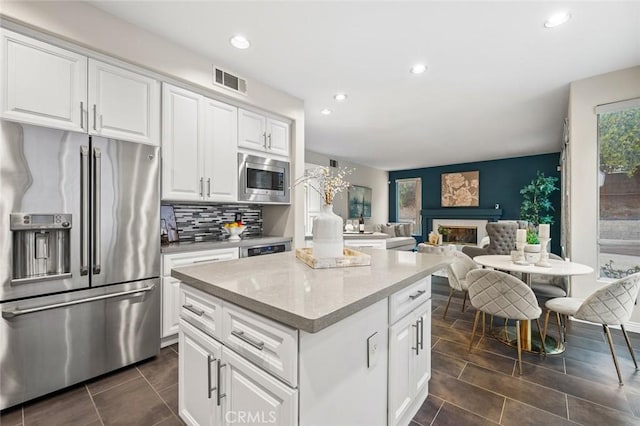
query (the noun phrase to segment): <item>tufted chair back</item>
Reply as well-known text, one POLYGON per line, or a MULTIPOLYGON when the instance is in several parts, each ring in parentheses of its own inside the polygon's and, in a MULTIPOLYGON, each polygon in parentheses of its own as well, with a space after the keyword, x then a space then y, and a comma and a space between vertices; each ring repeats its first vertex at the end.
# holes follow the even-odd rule
POLYGON ((512 250, 515 250, 516 242, 516 235, 518 227, 518 223, 502 222, 495 223, 491 222, 486 225, 487 233, 490 239, 490 243, 487 252, 490 255, 509 255, 512 250))
POLYGON ((459 291, 467 291, 468 287, 466 279, 468 273, 473 270, 481 268, 470 257, 463 253, 456 250, 452 254, 456 261, 447 266, 449 283, 452 288, 459 291))
POLYGON ((539 319, 542 311, 532 290, 523 282, 515 277, 499 271, 483 269, 469 271, 467 277, 469 297, 472 305, 478 310, 493 315, 508 319, 521 320, 539 319))
POLYGON ((636 273, 616 281, 598 290, 589 296, 581 305, 574 316, 577 319, 608 325, 618 325, 626 323, 629 319, 632 313, 636 299, 640 290, 640 273, 636 273))

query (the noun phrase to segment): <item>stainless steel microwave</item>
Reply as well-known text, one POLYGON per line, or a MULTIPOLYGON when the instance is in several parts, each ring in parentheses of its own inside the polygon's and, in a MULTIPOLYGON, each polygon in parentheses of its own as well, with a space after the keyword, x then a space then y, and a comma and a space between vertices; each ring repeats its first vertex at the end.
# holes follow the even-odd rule
POLYGON ((286 204, 290 202, 290 192, 289 188, 290 176, 290 164, 287 162, 246 154, 238 153, 239 180, 238 185, 238 200, 259 203, 282 203, 286 204))

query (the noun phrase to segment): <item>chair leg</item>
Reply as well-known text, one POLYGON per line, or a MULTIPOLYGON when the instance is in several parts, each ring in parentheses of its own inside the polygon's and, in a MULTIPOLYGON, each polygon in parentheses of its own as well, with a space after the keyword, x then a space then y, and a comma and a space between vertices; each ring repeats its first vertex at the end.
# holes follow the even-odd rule
POLYGON ((463 302, 462 311, 460 312, 465 312, 466 303, 468 292, 466 291, 464 291, 463 302))
POLYGON ((621 324, 621 329, 625 338, 627 345, 636 369, 638 369, 638 364, 637 364, 633 348, 632 347, 627 333, 624 327, 625 326, 621 324))
POLYGON ((543 340, 543 342, 546 338, 547 331, 548 327, 548 323, 550 315, 551 310, 547 310, 544 321, 544 329, 542 338, 543 340))
POLYGON ((485 334, 485 327, 486 321, 485 312, 482 312, 482 335, 484 338, 485 334))
POLYGON ((445 310, 443 316, 443 320, 446 319, 446 315, 448 311, 453 294, 454 290, 453 288, 450 288, 450 291, 448 301, 446 305, 445 310))
POLYGON ((542 332, 542 330, 540 324, 539 318, 537 318, 536 321, 537 326, 539 334, 541 338, 541 343, 540 354, 545 356, 546 358, 545 336, 542 332))
POLYGON ((520 322, 518 319, 516 322, 516 330, 517 348, 518 358, 519 374, 522 375, 522 367, 521 352, 520 331, 520 322))
POLYGON ((475 335, 476 329, 480 315, 480 311, 478 309, 476 312, 473 328, 471 338, 469 345, 469 352, 471 352, 471 350, 473 342, 475 335))
POLYGON ((560 313, 556 312, 556 318, 558 330, 558 337, 559 341, 561 340, 564 342, 566 342, 566 329, 564 334, 562 331, 561 320, 561 318, 560 313))
POLYGON ((603 329, 608 342, 614 363, 618 377, 620 386, 624 384, 623 383, 617 359, 614 348, 611 334, 609 329, 607 325, 603 323, 603 329))

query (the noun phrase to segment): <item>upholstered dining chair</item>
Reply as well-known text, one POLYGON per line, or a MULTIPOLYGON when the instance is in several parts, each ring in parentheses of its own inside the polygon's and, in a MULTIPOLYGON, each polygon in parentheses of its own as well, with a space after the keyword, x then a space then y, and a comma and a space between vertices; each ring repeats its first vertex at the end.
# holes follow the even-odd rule
MULTIPOLYGON (((558 324, 560 315, 572 316, 577 319, 601 324, 608 343, 616 370, 620 385, 623 383, 617 359, 609 326, 616 325, 620 326, 636 369, 638 368, 634 352, 624 325, 629 319, 632 313, 636 299, 640 290, 640 272, 616 281, 596 291, 585 299, 569 297, 561 297, 548 300, 545 304, 546 310, 543 335, 546 336, 549 317, 551 312, 556 312, 558 324)), ((560 326, 558 325, 559 338, 562 338, 560 326)))
POLYGON ((446 319, 446 315, 448 311, 452 297, 455 291, 463 292, 463 299, 462 312, 465 311, 468 288, 467 275, 470 271, 481 268, 470 257, 463 253, 457 250, 452 253, 452 255, 455 259, 453 263, 449 264, 447 268, 448 278, 450 289, 448 300, 443 315, 443 319, 446 319))
MULTIPOLYGON (((563 276, 539 275, 531 274, 530 279, 531 288, 538 297, 547 298, 566 297, 569 293, 569 277, 563 276)), ((564 260, 559 256, 549 252, 549 259, 558 260, 564 260)))
MULTIPOLYGON (((494 270, 479 269, 470 271, 467 275, 468 290, 470 303, 477 309, 468 350, 471 351, 479 318, 481 312, 495 316, 516 321, 516 334, 519 372, 522 376, 522 366, 520 326, 520 320, 535 320, 542 339, 542 331, 539 320, 542 311, 533 292, 529 286, 517 278, 506 273, 494 270)), ((544 353, 544 345, 541 345, 541 353, 544 353)))
POLYGON ((461 250, 471 258, 481 255, 509 255, 516 245, 516 236, 519 225, 514 222, 488 222, 485 228, 490 239, 489 246, 481 248, 472 246, 466 246, 461 250))

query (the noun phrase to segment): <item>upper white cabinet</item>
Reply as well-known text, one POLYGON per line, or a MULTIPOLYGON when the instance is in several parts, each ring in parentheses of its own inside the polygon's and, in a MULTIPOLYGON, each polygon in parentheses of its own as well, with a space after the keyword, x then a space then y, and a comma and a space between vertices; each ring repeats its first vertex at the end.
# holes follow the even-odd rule
POLYGON ((118 67, 95 60, 89 59, 89 82, 88 89, 90 134, 117 139, 121 139, 155 145, 159 145, 159 119, 160 113, 159 82, 152 78, 118 67))
POLYGON ((288 123, 281 121, 250 111, 239 109, 238 113, 239 127, 238 147, 250 149, 281 156, 289 157, 290 137, 290 126, 288 123))
POLYGON ((162 198, 169 200, 234 202, 237 198, 237 108, 202 96, 193 92, 163 83, 163 113, 162 139, 163 159, 162 198))
POLYGON ((1 28, 0 54, 4 68, 2 74, 1 117, 25 123, 73 131, 84 132, 94 135, 155 145, 159 145, 159 122, 160 114, 159 81, 136 72, 88 58, 84 56, 1 28))
POLYGON ((87 58, 70 51, 6 30, 1 29, 0 61, 3 68, 2 73, 1 116, 6 119, 72 131, 87 131, 86 117, 82 112, 87 106, 87 58))

